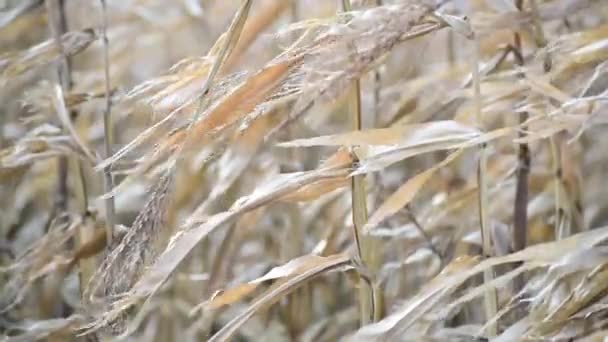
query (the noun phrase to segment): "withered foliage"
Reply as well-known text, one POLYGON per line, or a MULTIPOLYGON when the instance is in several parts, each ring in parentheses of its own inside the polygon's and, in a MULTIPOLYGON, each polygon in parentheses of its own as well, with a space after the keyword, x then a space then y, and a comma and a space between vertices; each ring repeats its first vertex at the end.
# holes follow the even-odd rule
POLYGON ((608 338, 608 214, 604 117, 608 95, 608 2, 596 0, 148 0, 130 1, 0 0, 0 334, 10 341, 120 340, 163 341, 235 340, 302 341, 594 341, 608 338))

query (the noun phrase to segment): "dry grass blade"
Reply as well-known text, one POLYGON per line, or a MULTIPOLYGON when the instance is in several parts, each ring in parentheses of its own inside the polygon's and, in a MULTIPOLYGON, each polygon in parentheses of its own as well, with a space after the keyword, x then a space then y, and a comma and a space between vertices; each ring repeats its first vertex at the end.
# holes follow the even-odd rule
POLYGON ((200 114, 201 114, 206 96, 214 82, 216 76, 236 45, 239 39, 240 34, 246 22, 253 0, 243 0, 241 6, 235 15, 233 20, 225 35, 217 39, 223 43, 222 44, 215 61, 210 70, 209 73, 200 93, 202 94, 198 107, 190 125, 197 121, 200 114))
POLYGON ((0 304, 0 312, 5 313, 21 303, 36 281, 47 276, 67 269, 70 262, 70 258, 62 253, 66 242, 72 238, 81 223, 79 219, 74 219, 62 220, 65 218, 58 218, 49 223, 49 234, 32 246, 21 255, 17 259, 13 264, 0 270, 13 275, 7 283, 3 284, 2 293, 2 301, 0 304))
POLYGON ((0 84, 4 85, 12 79, 21 75, 31 70, 54 62, 63 56, 72 56, 81 52, 89 46, 97 37, 96 32, 92 29, 87 29, 80 31, 68 32, 61 36, 61 52, 53 39, 44 42, 18 53, 7 53, 0 56, 0 84))
POLYGON ((382 338, 384 336, 395 336, 395 330, 403 331, 409 328, 414 322, 418 318, 425 314, 430 310, 449 294, 454 289, 446 285, 445 280, 446 277, 454 276, 454 272, 461 272, 468 268, 479 265, 477 259, 464 258, 454 260, 451 264, 447 266, 443 273, 439 275, 429 284, 427 289, 408 301, 402 309, 380 321, 362 328, 353 336, 352 340, 366 340, 382 338))
POLYGON ((64 95, 61 86, 57 84, 53 88, 53 93, 52 102, 56 113, 60 121, 63 126, 69 133, 75 144, 79 147, 81 151, 87 158, 90 163, 95 163, 96 158, 79 135, 71 122, 66 106, 64 102, 64 95))
POLYGON ((208 300, 198 305, 194 310, 202 309, 207 310, 214 310, 227 305, 232 304, 241 300, 252 293, 259 285, 271 281, 281 280, 287 278, 293 277, 310 269, 318 267, 321 265, 333 264, 333 260, 342 256, 335 256, 323 257, 315 255, 305 255, 291 260, 287 263, 283 265, 275 267, 262 276, 243 284, 221 291, 208 300))
POLYGON ((224 67, 225 70, 231 70, 236 66, 237 62, 241 59, 244 52, 253 42, 259 35, 263 31, 287 9, 289 5, 289 1, 273 0, 268 0, 263 2, 263 6, 259 11, 257 15, 251 17, 246 23, 238 43, 234 46, 234 51, 226 61, 224 67))
MULTIPOLYGON (((179 140, 187 141, 191 135, 194 127, 202 113, 210 91, 217 75, 225 61, 238 41, 241 31, 246 21, 249 10, 252 4, 252 0, 245 0, 235 15, 233 20, 226 34, 220 37, 209 54, 214 57, 214 61, 206 74, 206 78, 199 92, 198 100, 198 104, 190 123, 187 127, 185 135, 181 134, 176 136, 183 137, 179 140)), ((168 116, 141 134, 132 142, 101 163, 97 165, 96 169, 102 169, 107 167, 118 160, 146 139, 160 126, 170 119, 182 109, 195 101, 188 101, 174 109, 168 116)), ((172 144, 183 146, 180 141, 173 141, 172 144)), ((143 90, 134 90, 135 94, 143 90)), ((177 153, 176 156, 182 155, 177 153)))
MULTIPOLYGON (((204 238, 215 229, 232 221, 247 212, 274 202, 283 196, 308 184, 328 178, 333 178, 346 175, 348 171, 343 169, 334 170, 330 169, 285 176, 260 188, 251 195, 240 198, 229 210, 204 219, 202 224, 196 225, 200 218, 191 218, 184 229, 176 233, 158 259, 140 276, 135 284, 129 287, 134 278, 124 278, 125 267, 117 264, 120 254, 126 254, 122 257, 133 255, 132 262, 126 265, 133 271, 132 267, 137 267, 136 270, 141 270, 142 262, 130 252, 128 241, 142 238, 137 234, 133 233, 133 227, 129 232, 119 247, 115 248, 98 271, 101 281, 97 280, 88 291, 92 295, 97 288, 103 289, 104 283, 111 289, 111 294, 119 294, 120 290, 125 291, 130 290, 123 299, 115 303, 114 308, 104 313, 105 314, 89 327, 96 329, 114 319, 140 299, 144 299, 155 293, 193 248, 204 238), (120 276, 124 281, 119 283, 115 282, 105 283, 120 276), (110 276, 109 270, 115 270, 116 277, 110 276), (110 265, 115 265, 112 269, 110 265), (122 285, 119 289, 118 285, 122 285)), ((141 215, 142 219, 150 219, 150 210, 156 208, 156 205, 148 205, 148 215, 141 215)), ((150 238, 150 233, 145 233, 144 237, 150 238)), ((159 202, 153 198, 150 204, 159 202)), ((141 247, 151 245, 147 245, 141 244, 141 247)), ((93 279, 99 278, 94 275, 93 279)))
POLYGON ((296 275, 287 279, 278 282, 272 286, 264 293, 257 298, 248 308, 248 309, 232 320, 213 336, 208 341, 228 341, 240 326, 259 310, 276 302, 284 296, 315 277, 332 270, 342 269, 346 266, 350 265, 351 261, 350 257, 342 255, 338 255, 328 257, 324 260, 303 270, 296 275))
MULTIPOLYGON (((110 246, 110 252, 97 271, 93 276, 94 282, 88 286, 86 293, 92 296, 110 296, 125 293, 130 290, 139 278, 143 269, 155 260, 159 233, 164 224, 165 218, 164 210, 167 206, 166 198, 170 197, 173 186, 174 172, 174 167, 170 167, 152 192, 152 197, 138 216, 129 232, 116 246, 110 246)), ((178 148, 174 155, 176 159, 181 157, 182 148, 187 141, 191 134, 193 125, 198 119, 208 92, 225 59, 229 55, 235 44, 246 20, 252 1, 244 1, 236 15, 225 37, 219 39, 223 42, 214 63, 211 68, 202 89, 198 107, 184 137, 184 144, 180 143, 178 148)), ((102 321, 102 326, 108 323, 112 325, 112 334, 123 332, 125 323, 114 320, 120 315, 114 314, 111 319, 102 321)))
POLYGON ((191 129, 198 136, 204 136, 215 130, 220 129, 232 123, 237 119, 242 119, 242 115, 250 112, 272 92, 286 76, 288 71, 298 62, 298 59, 290 59, 270 64, 251 77, 211 108, 209 112, 198 122, 194 124, 191 129))
POLYGON ((476 136, 479 132, 477 129, 454 121, 435 121, 427 123, 406 125, 397 125, 387 128, 369 129, 334 135, 295 140, 278 144, 278 146, 285 147, 335 146, 372 145, 388 145, 386 146, 401 144, 411 146, 415 144, 423 145, 441 141, 461 139, 476 136))
POLYGON ((356 172, 360 173, 373 172, 381 170, 400 161, 422 154, 438 151, 472 147, 511 135, 515 129, 511 127, 507 127, 484 133, 472 132, 441 135, 441 130, 434 132, 440 136, 423 139, 408 139, 402 143, 387 147, 370 148, 368 156, 362 160, 356 172))
MULTIPOLYGON (((329 193, 337 189, 344 187, 348 185, 348 177, 345 175, 331 179, 327 179, 304 186, 296 191, 285 196, 281 197, 281 201, 296 202, 302 202, 314 200, 325 194, 329 193)), ((353 162, 353 156, 351 152, 346 149, 339 149, 321 164, 321 168, 330 168, 347 167, 353 162)))
POLYGON ((83 152, 83 149, 77 144, 72 136, 66 136, 61 134, 61 130, 57 127, 47 125, 33 129, 25 136, 16 141, 14 145, 6 148, 0 151, 0 168, 9 169, 32 164, 36 162, 41 161, 60 156, 75 155, 87 161, 90 161, 89 156, 83 152))
MULTIPOLYGON (((428 284, 427 288, 411 299, 396 312, 379 322, 364 327, 354 336, 353 340, 364 340, 395 337, 403 333, 408 329, 421 317, 430 311, 450 293, 454 291, 465 281, 474 275, 496 266, 516 262, 522 262, 549 264, 569 255, 568 253, 578 253, 577 249, 587 250, 607 239, 608 228, 601 228, 592 231, 574 236, 564 240, 531 246, 519 252, 500 257, 491 257, 482 261, 466 259, 458 260, 452 265, 448 265, 442 274, 428 284)), ((484 292, 486 288, 480 288, 479 294, 484 292)), ((493 284, 499 284, 496 278, 493 284)))
POLYGON ((9 337, 4 341, 17 342, 24 342, 44 340, 64 338, 67 338, 72 335, 72 330, 73 330, 84 321, 84 317, 80 316, 72 316, 65 318, 52 319, 41 321, 29 322, 23 326, 14 327, 13 330, 22 332, 17 336, 9 337))
POLYGON ((365 226, 365 230, 368 231, 376 227, 382 221, 401 210, 408 205, 425 184, 429 181, 436 171, 450 163, 459 156, 461 151, 458 151, 451 154, 450 156, 431 168, 409 179, 393 193, 390 196, 386 201, 381 204, 371 216, 368 223, 365 226))

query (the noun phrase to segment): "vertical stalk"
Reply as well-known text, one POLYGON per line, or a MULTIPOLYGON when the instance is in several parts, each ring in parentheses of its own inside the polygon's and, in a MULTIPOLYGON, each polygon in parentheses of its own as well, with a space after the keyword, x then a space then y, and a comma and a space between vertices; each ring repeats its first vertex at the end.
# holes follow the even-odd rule
POLYGON ((551 152, 554 183, 553 192, 554 190, 554 218, 555 216, 554 231, 555 239, 558 240, 568 237, 569 233, 566 229, 566 226, 562 224, 563 222, 563 212, 561 204, 562 171, 560 152, 555 136, 551 136, 549 139, 549 147, 551 152))
MULTIPOLYGON (((380 112, 381 84, 382 80, 380 70, 377 69, 373 71, 374 80, 373 107, 374 109, 372 121, 372 127, 376 127, 380 121, 380 112)), ((382 320, 384 309, 384 295, 380 284, 372 283, 373 288, 372 299, 374 305, 373 318, 374 322, 382 320)), ((374 253, 369 258, 373 271, 377 271, 382 268, 378 244, 382 242, 376 240, 372 240, 371 243, 370 253, 374 253)), ((383 6, 383 0, 376 0, 376 6, 383 6)))
MULTIPOLYGON (((377 69, 373 71, 374 79, 374 96, 373 101, 374 109, 373 126, 374 128, 378 125, 380 112, 380 100, 381 80, 381 76, 380 71, 377 69)), ((383 0, 376 0, 376 6, 383 6, 383 0)))
MULTIPOLYGON (((110 79, 109 43, 107 32, 108 21, 107 16, 107 6, 105 0, 100 0, 102 12, 102 36, 104 60, 105 96, 104 127, 104 139, 105 157, 108 158, 112 156, 113 129, 111 112, 112 104, 111 98, 110 79)), ((113 196, 108 196, 105 200, 106 222, 106 235, 107 245, 110 246, 112 242, 115 222, 115 205, 113 196)), ((111 192, 114 186, 113 177, 111 171, 111 163, 103 169, 104 177, 104 192, 107 194, 111 192)))
MULTIPOLYGON (((520 143, 518 151, 518 165, 516 179, 516 188, 513 219, 513 231, 512 242, 514 251, 522 250, 526 246, 527 234, 527 216, 528 194, 528 182, 531 159, 530 161, 529 147, 527 143, 520 143)), ((521 37, 519 32, 514 32, 514 54, 516 64, 521 67, 524 65, 524 61, 522 51, 521 37)), ((519 123, 522 124, 526 122, 528 118, 528 112, 521 112, 519 116, 519 123)), ((522 286, 520 277, 515 282, 514 290, 517 293, 522 286)), ((523 4, 523 0, 515 0, 515 4, 518 10, 522 12, 523 4)), ((522 127, 518 135, 521 139, 527 136, 525 132, 526 128, 522 127)), ((523 78, 523 74, 520 73, 518 77, 523 78)))
POLYGON ((380 100, 381 94, 380 96, 381 84, 381 78, 380 71, 376 69, 373 73, 374 77, 374 83, 373 104, 374 108, 373 123, 373 127, 376 127, 378 124, 380 116, 380 100))
MULTIPOLYGON (((551 153, 554 182, 554 191, 555 229, 554 233, 557 240, 567 237, 570 233, 565 230, 566 226, 562 224, 563 213, 561 203, 562 171, 560 151, 557 141, 554 135, 549 138, 549 146, 551 153)), ((535 0, 530 0, 530 4, 532 16, 532 21, 534 28, 533 32, 537 47, 542 49, 546 47, 547 42, 539 15, 538 7, 535 0)), ((552 59, 550 54, 547 51, 543 63, 544 71, 547 73, 551 71, 552 67, 552 59)))
MULTIPOLYGON (((482 240, 482 253, 484 258, 490 257, 492 253, 491 233, 488 225, 487 200, 487 154, 486 152, 487 146, 485 142, 480 146, 478 166, 478 202, 480 229, 482 240)), ((474 45, 473 83, 474 89, 474 106, 476 119, 477 123, 482 130, 484 126, 481 111, 482 107, 481 100, 481 91, 479 65, 480 60, 479 43, 477 36, 473 39, 474 45)), ((495 320, 493 320, 497 313, 498 309, 496 289, 490 288, 484 293, 484 306, 486 317, 486 321, 493 321, 487 327, 486 333, 489 337, 493 337, 497 335, 497 325, 495 320)), ((484 271, 483 275, 484 283, 488 283, 492 281, 494 277, 493 271, 491 268, 484 271)))
MULTIPOLYGON (((64 0, 46 0, 45 4, 49 18, 49 26, 61 58, 59 59, 58 72, 58 77, 61 88, 61 97, 68 93, 73 85, 71 69, 71 60, 64 52, 62 41, 62 35, 68 31, 67 19, 64 0)), ((58 159, 58 173, 57 202, 55 208, 55 215, 60 215, 68 210, 68 198, 69 192, 68 187, 69 157, 65 156, 58 159)), ((88 209, 88 193, 86 183, 84 166, 82 161, 76 160, 76 169, 78 176, 80 191, 77 195, 81 203, 81 211, 86 222, 90 220, 88 209)), ((76 242, 78 250, 94 233, 94 224, 83 224, 78 231, 76 242)), ((75 120, 78 115, 76 111, 70 111, 69 120, 75 120)), ((80 274, 81 286, 83 283, 84 267, 81 267, 80 274)))
MULTIPOLYGON (((45 4, 49 18, 48 22, 50 30, 55 42, 61 57, 58 66, 57 70, 59 82, 64 92, 70 91, 72 85, 71 74, 71 64, 69 58, 65 55, 61 39, 63 34, 67 32, 67 19, 65 13, 65 5, 64 0, 46 0, 45 4)), ((68 172, 69 166, 67 157, 63 156, 58 159, 58 170, 57 199, 55 205, 55 214, 58 215, 67 211, 69 190, 68 187, 68 172)))
MULTIPOLYGON (((68 31, 68 27, 67 18, 64 0, 46 0, 45 2, 48 18, 48 25, 60 57, 58 62, 57 71, 57 75, 61 89, 61 95, 62 97, 70 91, 73 85, 71 69, 71 60, 65 53, 62 40, 62 36, 68 31)), ((63 215, 68 211, 69 197, 68 177, 70 170, 70 156, 60 156, 58 160, 57 199, 53 209, 52 215, 57 217, 58 221, 65 224, 69 224, 67 215, 63 215)), ((58 278, 45 278, 43 282, 46 293, 46 309, 51 311, 43 312, 44 316, 49 317, 62 314, 63 306, 62 302, 57 294, 59 284, 56 282, 58 278)), ((86 213, 88 205, 88 197, 82 161, 76 161, 80 192, 76 196, 82 196, 80 200, 82 207, 82 213, 86 213)), ((77 112, 72 111, 66 120, 74 120, 77 116, 77 112)), ((63 97, 61 101, 63 104, 63 97)))
MULTIPOLYGON (((379 266, 379 254, 375 249, 371 239, 362 237, 363 228, 367 221, 368 217, 365 184, 365 175, 358 175, 351 178, 351 190, 353 229, 353 233, 357 250, 357 255, 363 267, 363 269, 368 267, 373 275, 379 266)), ((365 325, 380 318, 381 309, 375 307, 380 301, 381 295, 374 283, 373 279, 365 279, 361 276, 359 297, 360 303, 360 325, 365 325)), ((362 122, 360 84, 359 79, 353 82, 350 92, 349 110, 354 130, 362 130, 362 122)), ((342 7, 343 11, 348 12, 352 10, 350 0, 342 0, 342 7)), ((357 148, 353 147, 353 168, 358 163, 357 148)))

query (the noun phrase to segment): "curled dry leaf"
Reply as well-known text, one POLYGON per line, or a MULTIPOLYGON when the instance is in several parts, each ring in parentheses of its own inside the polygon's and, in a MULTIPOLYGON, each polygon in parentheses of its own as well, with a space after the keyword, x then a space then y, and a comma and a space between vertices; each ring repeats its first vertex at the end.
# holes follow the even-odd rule
MULTIPOLYGON (((351 263, 350 257, 342 255, 336 255, 324 258, 316 256, 312 257, 317 259, 315 263, 302 268, 296 275, 287 279, 278 282, 258 297, 254 301, 248 308, 248 309, 232 320, 219 331, 211 337, 210 341, 228 341, 237 329, 259 310, 278 301, 285 295, 302 285, 306 282, 326 272, 337 269, 343 269, 351 263)), ((274 272, 279 274, 279 271, 274 272)))
POLYGON ((221 291, 219 294, 215 295, 208 301, 201 303, 200 306, 207 309, 217 309, 223 306, 231 304, 241 300, 252 293, 260 284, 268 282, 291 277, 304 272, 312 268, 318 267, 322 265, 331 264, 337 259, 342 261, 345 257, 337 255, 327 257, 323 257, 315 255, 305 255, 291 260, 287 263, 283 265, 275 267, 262 276, 244 284, 221 291))

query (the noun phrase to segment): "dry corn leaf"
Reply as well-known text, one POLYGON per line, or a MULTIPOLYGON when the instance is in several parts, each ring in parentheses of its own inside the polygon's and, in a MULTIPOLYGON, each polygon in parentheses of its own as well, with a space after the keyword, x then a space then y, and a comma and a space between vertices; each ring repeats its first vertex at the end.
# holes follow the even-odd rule
MULTIPOLYGON (((439 275, 443 280, 433 282, 394 313, 388 316, 379 322, 368 325, 362 328, 353 336, 351 340, 364 340, 396 337, 411 327, 414 322, 425 314, 470 277, 492 267, 507 263, 523 261, 529 264, 549 264, 578 249, 589 249, 608 238, 608 228, 605 227, 576 235, 563 240, 541 244, 529 247, 521 251, 504 256, 489 258, 480 262, 476 265, 455 274, 445 276, 439 275)), ((495 283, 500 283, 502 279, 494 279, 495 283)), ((504 278, 515 276, 513 272, 504 278)))
POLYGON ((316 255, 305 255, 291 260, 287 263, 283 265, 275 267, 262 276, 244 284, 222 291, 217 295, 213 296, 209 301, 200 304, 200 306, 209 309, 217 309, 223 306, 231 304, 241 300, 252 293, 260 284, 267 282, 271 280, 276 280, 291 277, 304 272, 310 269, 327 263, 337 256, 323 257, 316 255))
POLYGON ((373 241, 356 270, 374 286, 376 323, 362 327, 355 340, 583 340, 601 337, 606 329, 606 227, 606 222, 605 169, 606 50, 608 7, 600 0, 523 1, 520 11, 515 0, 429 1, 342 1, 349 12, 336 14, 335 1, 117 1, 87 2, 0 0, 0 98, 0 268, 2 275, 3 332, 15 340, 67 340, 96 329, 95 338, 141 340, 201 340, 216 334, 215 339, 331 341, 347 338, 358 327, 367 294, 349 288, 349 275, 309 281, 322 272, 355 267, 342 252, 353 248, 351 197, 340 191, 353 176, 374 172, 366 189, 356 186, 355 214, 359 226, 363 205, 378 208, 367 227, 373 241), (70 219, 103 209, 98 198, 103 175, 88 168, 111 134, 117 152, 97 166, 111 168, 120 185, 104 197, 116 196, 115 227, 132 226, 96 259, 105 242, 102 220, 67 227, 46 221, 67 211, 70 219), (484 206, 494 243, 488 259, 480 258, 479 210, 475 152, 438 163, 437 156, 481 145, 489 152, 484 206), (527 250, 510 253, 513 205, 527 206, 527 250), (352 133, 344 93, 354 81, 360 83, 361 115, 366 130, 352 133), (520 143, 529 143, 531 164, 529 179, 522 183, 517 152, 520 143), (481 302, 489 291, 498 295, 496 312, 485 313, 481 302), (113 115, 112 129, 106 131, 104 121, 106 82, 113 115), (422 194, 426 186, 434 192, 401 215, 399 210, 422 194), (278 131, 284 146, 312 148, 276 149, 268 139, 278 131), (98 29, 77 31, 92 25, 107 33, 109 41, 93 42, 98 29), (528 199, 514 198, 516 184, 527 184, 528 199), (87 284, 100 301, 89 304, 81 291, 87 284), (519 297, 511 293, 515 278, 525 280, 519 297), (474 69, 480 71, 480 95, 472 85, 474 69), (168 178, 167 200, 145 190, 160 191, 168 178), (202 315, 188 315, 204 299, 202 315), (557 242, 550 241, 580 231, 585 233, 557 242), (406 181, 406 170, 421 170, 406 181), (54 88, 58 73, 64 88, 54 88), (489 335, 492 326, 499 327, 495 338, 489 335), (479 54, 470 40, 475 33, 479 54), (314 170, 283 174, 281 170, 314 170), (309 112, 310 120, 295 122, 309 112), (473 126, 478 115, 484 126, 473 126))
POLYGON ((367 232, 368 231, 374 228, 385 219, 393 215, 405 207, 431 178, 436 171, 448 164, 460 155, 460 151, 452 153, 452 154, 441 162, 409 179, 385 200, 371 216, 364 228, 367 232))
POLYGON ((219 331, 211 337, 209 341, 225 341, 229 340, 236 330, 258 311, 263 308, 275 303, 287 294, 301 286, 306 282, 322 274, 332 270, 342 269, 351 263, 350 257, 343 255, 335 255, 327 257, 317 257, 317 261, 292 277, 278 282, 254 300, 247 310, 242 313, 229 322, 219 331))
MULTIPOLYGON (((348 176, 344 175, 333 178, 324 179, 314 183, 306 185, 294 192, 282 197, 280 201, 293 202, 304 202, 316 199, 323 195, 348 185, 348 176)), ((322 163, 321 168, 326 168, 349 167, 352 163, 353 160, 351 152, 345 148, 341 148, 322 163)))
MULTIPOLYGON (((190 217, 185 226, 172 237, 165 250, 151 266, 146 270, 132 287, 126 286, 124 282, 118 283, 106 283, 117 276, 109 277, 107 271, 111 265, 115 265, 112 269, 119 274, 126 281, 131 282, 135 279, 131 277, 123 277, 124 268, 117 263, 119 254, 123 251, 134 256, 128 247, 128 235, 137 236, 132 228, 121 244, 122 248, 113 249, 112 255, 104 263, 105 267, 100 267, 98 271, 101 279, 97 279, 87 292, 92 293, 101 286, 111 286, 112 291, 121 290, 130 290, 123 299, 113 303, 112 308, 96 320, 87 326, 89 332, 104 326, 119 317, 123 311, 134 305, 138 300, 146 298, 155 293, 180 263, 197 244, 202 239, 217 228, 232 221, 250 211, 272 203, 282 196, 298 189, 308 184, 327 178, 333 178, 346 174, 346 170, 339 170, 324 169, 315 171, 285 175, 271 182, 265 186, 258 187, 255 192, 236 201, 230 209, 205 219, 203 223, 197 226, 192 225, 198 219, 190 217)), ((141 266, 140 262, 133 264, 128 264, 124 267, 141 266)), ((145 239, 149 238, 149 234, 145 234, 145 239)), ((147 218, 150 214, 141 216, 147 218)), ((150 248, 143 244, 142 247, 150 248)), ((139 259, 130 259, 136 261, 139 259)))
MULTIPOLYGON (((12 79, 38 67, 52 63, 61 57, 61 53, 53 38, 21 52, 6 53, 0 56, 0 84, 4 85, 12 79)), ((92 29, 86 29, 81 31, 76 31, 65 33, 61 38, 61 43, 62 53, 68 56, 72 56, 81 52, 89 46, 97 37, 96 32, 92 29)))
POLYGON ((281 147, 336 146, 375 145, 395 145, 399 144, 420 145, 449 140, 464 140, 478 135, 479 131, 472 127, 464 125, 454 121, 434 121, 428 123, 405 125, 398 125, 388 128, 371 129, 327 136, 296 140, 277 144, 281 147))

